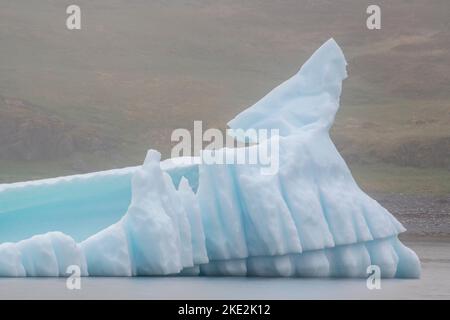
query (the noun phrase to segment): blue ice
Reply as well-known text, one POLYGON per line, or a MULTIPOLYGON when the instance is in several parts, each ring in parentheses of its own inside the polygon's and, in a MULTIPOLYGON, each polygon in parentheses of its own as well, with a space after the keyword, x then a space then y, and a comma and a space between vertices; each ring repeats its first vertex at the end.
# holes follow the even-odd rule
MULTIPOLYGON (((384 208, 360 189, 328 135, 338 109, 343 80, 347 77, 345 57, 335 41, 331 38, 317 50, 295 75, 274 89, 254 105, 236 116, 228 125, 233 129, 278 129, 280 134, 247 148, 260 148, 276 139, 279 145, 279 171, 270 175, 261 174, 259 165, 217 164, 198 164, 184 157, 161 161, 159 152, 150 150, 142 166, 59 178, 0 185, 0 276, 64 276, 68 266, 77 265, 85 276, 191 275, 232 276, 365 277, 368 265, 379 265, 383 277, 419 277, 421 269, 417 255, 398 240, 398 235, 406 229, 384 208)), ((234 156, 241 152, 246 152, 246 148, 226 149, 218 151, 234 156)), ((240 132, 235 137, 240 140, 252 140, 240 132)))

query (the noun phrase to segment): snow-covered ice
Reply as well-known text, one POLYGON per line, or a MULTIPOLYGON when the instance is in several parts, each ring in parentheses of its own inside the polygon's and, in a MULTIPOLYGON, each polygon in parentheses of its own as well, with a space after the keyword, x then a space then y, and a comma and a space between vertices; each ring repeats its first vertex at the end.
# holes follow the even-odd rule
MULTIPOLYGON (((350 171, 329 137, 329 131, 339 106, 342 82, 347 77, 345 56, 334 40, 330 39, 318 49, 294 76, 274 89, 262 99, 229 122, 231 129, 278 129, 280 134, 247 148, 262 148, 275 139, 279 146, 279 170, 273 175, 262 174, 259 164, 206 164, 183 158, 160 161, 160 153, 150 150, 142 166, 53 179, 0 185, 0 276, 64 276, 68 265, 79 265, 83 275, 100 276, 170 275, 224 275, 326 277, 365 277, 368 265, 379 265, 383 277, 420 277, 420 263, 416 254, 401 243, 396 236, 406 230, 390 213, 358 187, 350 171)), ((218 150, 234 158, 237 153, 246 152, 246 148, 218 150)), ((250 137, 236 135, 237 139, 247 141, 250 137)))

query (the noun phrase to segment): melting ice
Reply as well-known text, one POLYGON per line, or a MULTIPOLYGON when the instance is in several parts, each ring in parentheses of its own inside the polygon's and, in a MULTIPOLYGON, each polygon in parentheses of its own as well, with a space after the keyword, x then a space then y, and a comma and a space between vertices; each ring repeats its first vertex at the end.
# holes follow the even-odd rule
MULTIPOLYGON (((262 174, 259 164, 244 165, 232 164, 198 164, 185 158, 171 159, 161 162, 159 152, 149 150, 143 166, 60 178, 0 185, 0 276, 65 276, 67 266, 78 265, 85 276, 189 275, 336 277, 365 277, 368 265, 379 265, 383 277, 420 277, 420 262, 415 253, 400 242, 397 235, 406 230, 391 214, 357 186, 350 171, 329 137, 329 131, 339 106, 342 82, 346 77, 346 62, 341 49, 332 38, 317 50, 295 75, 274 89, 254 105, 241 113, 228 123, 237 133, 250 129, 277 129, 280 134, 249 148, 260 148, 276 139, 279 146, 279 170, 273 175, 262 174)), ((233 157, 246 148, 226 149, 217 150, 233 157)), ((251 138, 237 134, 236 139, 247 141, 251 138)))

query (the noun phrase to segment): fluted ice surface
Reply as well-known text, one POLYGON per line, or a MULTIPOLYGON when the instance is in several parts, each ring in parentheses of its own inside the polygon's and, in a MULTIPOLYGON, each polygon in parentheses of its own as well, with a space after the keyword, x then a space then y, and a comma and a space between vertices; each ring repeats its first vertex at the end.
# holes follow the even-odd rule
POLYGON ((275 141, 278 148, 278 170, 271 174, 262 174, 262 164, 197 164, 187 159, 171 159, 160 163, 160 153, 149 150, 143 166, 79 176, 0 186, 0 226, 4 239, 0 237, 0 276, 64 276, 69 265, 78 265, 83 275, 106 276, 169 275, 226 275, 326 277, 365 277, 368 265, 379 265, 383 277, 420 277, 420 262, 414 252, 403 245, 396 236, 406 230, 391 214, 357 186, 345 162, 336 149, 328 133, 338 109, 343 80, 347 77, 345 56, 332 38, 321 46, 294 76, 273 90, 262 99, 229 122, 234 134, 240 140, 258 142, 250 147, 218 150, 214 153, 229 158, 239 157, 255 148, 270 148, 275 141), (277 129, 280 133, 259 141, 254 141, 242 131, 249 129, 277 129))

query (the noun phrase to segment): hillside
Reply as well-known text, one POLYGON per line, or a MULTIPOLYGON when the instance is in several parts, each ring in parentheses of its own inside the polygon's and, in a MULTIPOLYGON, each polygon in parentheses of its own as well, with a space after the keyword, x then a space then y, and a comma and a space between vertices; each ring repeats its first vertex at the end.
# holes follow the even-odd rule
POLYGON ((333 138, 359 180, 365 188, 377 191, 450 193, 450 19, 450 3, 446 0, 415 0, 379 1, 382 11, 382 30, 368 31, 365 25, 367 1, 350 0, 282 1, 193 1, 132 1, 119 0, 77 1, 82 9, 82 31, 68 31, 65 27, 65 11, 68 1, 15 2, 0 0, 0 156, 0 182, 8 182, 141 164, 147 148, 159 149, 166 158, 171 150, 170 134, 174 128, 193 128, 193 120, 205 120, 205 126, 224 128, 227 121, 295 72, 319 45, 332 36, 340 44, 348 60, 349 78, 345 82, 341 108, 332 131, 333 138))

